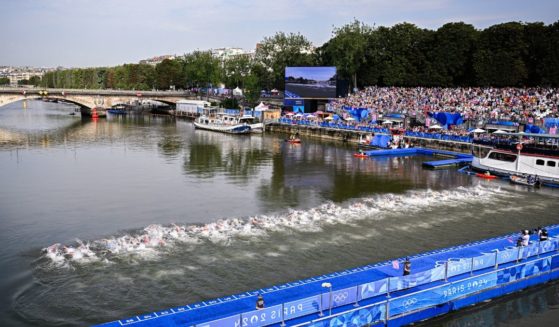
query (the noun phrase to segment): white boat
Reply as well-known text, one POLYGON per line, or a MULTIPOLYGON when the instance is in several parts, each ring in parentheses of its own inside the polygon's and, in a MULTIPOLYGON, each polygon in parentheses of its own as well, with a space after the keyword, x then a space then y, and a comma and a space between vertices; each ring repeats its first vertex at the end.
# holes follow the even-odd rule
POLYGON ((546 134, 506 133, 490 139, 474 139, 472 147, 472 153, 474 157, 471 165, 474 170, 484 172, 488 171, 492 174, 501 176, 526 175, 537 176, 543 185, 559 187, 559 136, 546 134))
POLYGON ((225 114, 219 114, 214 117, 209 117, 204 115, 197 118, 194 122, 195 128, 214 131, 232 134, 247 134, 251 133, 251 127, 248 123, 239 121, 239 117, 234 116, 225 114))
POLYGON ((254 133, 263 133, 264 131, 264 124, 262 123, 256 123, 254 122, 256 118, 252 116, 246 115, 243 116, 239 118, 239 123, 247 123, 251 128, 251 132, 254 133))

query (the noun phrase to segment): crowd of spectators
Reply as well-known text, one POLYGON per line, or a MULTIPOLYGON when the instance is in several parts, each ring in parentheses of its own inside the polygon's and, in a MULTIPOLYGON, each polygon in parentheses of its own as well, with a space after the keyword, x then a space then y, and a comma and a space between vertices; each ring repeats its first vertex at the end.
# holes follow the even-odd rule
POLYGON ((389 113, 401 113, 413 117, 423 116, 428 112, 439 112, 460 113, 465 120, 480 121, 487 122, 491 120, 509 121, 521 123, 531 123, 538 119, 549 117, 558 117, 559 95, 558 89, 550 88, 431 88, 417 87, 413 88, 393 87, 380 87, 372 86, 352 94, 345 98, 338 98, 330 103, 330 108, 338 112, 347 107, 369 109, 371 116, 376 118, 389 113))

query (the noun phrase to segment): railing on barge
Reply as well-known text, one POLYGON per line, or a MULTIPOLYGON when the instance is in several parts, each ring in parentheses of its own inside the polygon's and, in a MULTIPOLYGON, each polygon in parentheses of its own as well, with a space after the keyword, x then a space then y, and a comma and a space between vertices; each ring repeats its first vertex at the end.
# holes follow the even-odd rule
MULTIPOLYGON (((332 282, 335 277, 350 277, 352 273, 375 269, 381 270, 383 265, 394 264, 399 261, 386 262, 322 276, 261 290, 139 316, 106 324, 117 326, 159 326, 164 319, 166 324, 171 324, 204 327, 256 327, 274 325, 310 325, 318 327, 334 319, 358 322, 362 325, 384 324, 401 319, 412 321, 410 317, 420 314, 421 320, 433 316, 423 312, 438 309, 441 305, 491 291, 515 283, 521 288, 520 282, 535 278, 546 280, 559 278, 559 238, 551 238, 542 242, 536 241, 525 247, 516 247, 508 246, 501 250, 491 250, 476 256, 457 258, 451 258, 435 262, 434 267, 408 276, 395 276, 368 281, 354 285, 342 285, 340 289, 328 288, 306 297, 275 304, 261 310, 242 310, 247 308, 247 299, 254 303, 255 296, 259 293, 269 294, 291 287, 304 287, 305 283, 332 282), (196 311, 210 308, 214 305, 228 303, 236 307, 236 312, 224 313, 214 309, 212 314, 195 314, 196 311), (188 312, 193 313, 188 317, 181 317, 188 312), (238 306, 232 304, 243 300, 238 306)), ((496 240, 503 241, 503 237, 451 248, 457 250, 496 240)), ((445 253, 449 248, 413 257, 418 259, 424 256, 445 253)))

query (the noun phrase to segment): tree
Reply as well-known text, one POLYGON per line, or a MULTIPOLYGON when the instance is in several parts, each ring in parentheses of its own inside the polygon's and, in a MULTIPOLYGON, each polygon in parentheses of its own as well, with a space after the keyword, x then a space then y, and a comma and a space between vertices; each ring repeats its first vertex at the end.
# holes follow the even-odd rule
POLYGON ((0 77, 0 85, 9 85, 10 83, 10 79, 6 77, 0 77))
POLYGON ((249 75, 254 64, 251 59, 248 55, 238 55, 226 60, 223 65, 223 77, 226 87, 232 88, 239 87, 243 88, 244 86, 243 82, 245 77, 249 75))
POLYGON ((255 107, 260 97, 261 83, 260 85, 259 80, 256 74, 251 74, 244 79, 244 96, 246 103, 249 107, 255 107))
POLYGON ((335 65, 338 70, 338 74, 343 78, 351 79, 354 87, 357 87, 357 73, 362 70, 363 66, 367 63, 366 53, 368 48, 368 43, 369 37, 373 30, 372 28, 356 20, 339 28, 335 28, 332 33, 333 37, 319 49, 318 54, 324 65, 335 65))
POLYGON ((429 70, 424 77, 428 85, 441 86, 475 85, 475 75, 473 67, 473 56, 475 49, 475 45, 479 36, 479 32, 471 25, 461 22, 457 23, 448 23, 439 28, 435 33, 432 40, 425 48, 428 53, 429 70))
POLYGON ((524 29, 522 24, 517 22, 510 22, 491 26, 481 32, 478 44, 478 49, 474 56, 474 67, 479 85, 486 86, 496 86, 500 87, 509 86, 520 86, 526 83, 528 75, 528 71, 524 59, 527 54, 527 45, 524 38, 524 29))
MULTIPOLYGON (((164 90, 168 89, 172 86, 182 85, 184 80, 184 76, 181 63, 177 60, 165 59, 160 63, 156 65, 155 70, 155 83, 158 89, 164 90)), ((136 77, 134 77, 134 83, 138 82, 136 77)), ((136 70, 133 74, 137 74, 136 70)))
POLYGON ((542 73, 542 83, 548 85, 559 87, 559 56, 557 55, 559 52, 559 21, 558 21, 551 25, 547 29, 546 36, 547 44, 545 52, 541 59, 543 67, 546 67, 542 73))
POLYGON ((313 47, 310 41, 300 34, 286 34, 282 32, 278 32, 273 37, 265 37, 263 41, 257 47, 255 56, 258 63, 262 65, 265 69, 265 74, 263 82, 265 82, 267 88, 274 87, 280 89, 284 89, 284 79, 285 67, 292 66, 306 66, 311 65, 316 62, 314 55, 313 47))
POLYGON ((185 81, 184 85, 188 88, 193 87, 209 87, 209 84, 215 85, 219 83, 222 75, 220 65, 220 61, 212 55, 210 51, 194 51, 193 53, 185 55, 183 59, 183 74, 185 81))

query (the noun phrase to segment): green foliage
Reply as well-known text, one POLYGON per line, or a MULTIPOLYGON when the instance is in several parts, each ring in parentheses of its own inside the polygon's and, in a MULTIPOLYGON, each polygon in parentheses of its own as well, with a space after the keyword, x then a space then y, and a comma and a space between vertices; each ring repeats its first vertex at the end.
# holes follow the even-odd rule
POLYGON ((209 84, 216 85, 221 81, 221 76, 222 76, 220 63, 219 59, 213 57, 210 51, 194 51, 193 53, 185 55, 183 59, 183 71, 185 78, 185 87, 189 88, 192 87, 208 87, 209 84))
POLYGON ((177 87, 184 84, 184 74, 180 60, 176 60, 164 59, 160 64, 156 65, 155 70, 155 78, 157 89, 164 90, 168 90, 172 86, 177 87))
POLYGON ((223 81, 227 87, 232 89, 236 87, 244 88, 244 79, 250 74, 255 63, 253 61, 248 55, 240 55, 232 57, 224 62, 223 73, 223 81))
POLYGON ((224 108, 235 109, 239 108, 239 101, 235 98, 227 98, 222 101, 221 102, 221 106, 224 108))
POLYGON ((6 85, 10 84, 10 79, 6 77, 0 77, 0 85, 6 85))
POLYGON ((284 89, 284 79, 285 67, 292 66, 311 66, 317 61, 313 53, 313 47, 311 43, 307 38, 300 34, 286 34, 282 32, 277 32, 273 37, 265 37, 256 50, 256 61, 266 69, 261 73, 264 73, 261 81, 265 83, 264 86, 269 89, 271 88, 284 89))
POLYGON ((129 64, 113 67, 108 67, 60 70, 46 73, 40 81, 35 80, 28 83, 54 88, 125 89, 147 90, 156 89, 166 90, 173 85, 178 89, 184 88, 216 86, 222 83, 229 88, 242 87, 247 103, 257 104, 262 89, 284 89, 285 67, 321 65, 337 67, 339 77, 350 81, 353 86, 377 85, 384 86, 439 86, 446 87, 469 86, 559 86, 559 21, 553 24, 512 22, 491 26, 483 30, 476 30, 472 25, 461 22, 445 24, 435 31, 419 28, 411 23, 403 23, 388 27, 374 27, 355 20, 332 31, 332 38, 316 50, 307 38, 300 34, 278 32, 273 36, 264 38, 259 44, 254 58, 244 55, 233 57, 223 62, 206 51, 195 51, 173 60, 166 60, 155 66, 143 64, 129 64))
POLYGON ((338 74, 343 78, 352 80, 354 86, 357 86, 357 73, 362 70, 367 63, 367 59, 366 54, 368 41, 374 29, 356 20, 355 21, 340 28, 334 28, 333 37, 318 50, 320 58, 324 65, 332 65, 338 67, 338 74))
POLYGON ((481 32, 478 44, 478 49, 474 56, 474 66, 478 79, 478 84, 485 86, 520 86, 524 84, 528 76, 528 72, 524 59, 528 52, 528 47, 524 37, 524 26, 520 23, 513 22, 498 25, 494 25, 486 29, 481 32))

